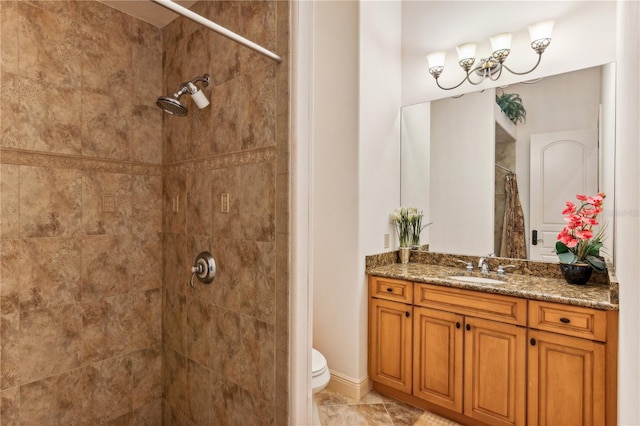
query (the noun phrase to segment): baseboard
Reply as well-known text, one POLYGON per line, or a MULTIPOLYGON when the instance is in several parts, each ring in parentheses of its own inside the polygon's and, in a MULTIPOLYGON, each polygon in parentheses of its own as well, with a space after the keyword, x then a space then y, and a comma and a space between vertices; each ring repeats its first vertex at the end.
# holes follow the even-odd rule
POLYGON ((372 389, 373 385, 368 376, 365 377, 359 381, 355 381, 349 377, 333 371, 331 371, 331 377, 327 388, 354 399, 360 400, 363 397, 372 389))

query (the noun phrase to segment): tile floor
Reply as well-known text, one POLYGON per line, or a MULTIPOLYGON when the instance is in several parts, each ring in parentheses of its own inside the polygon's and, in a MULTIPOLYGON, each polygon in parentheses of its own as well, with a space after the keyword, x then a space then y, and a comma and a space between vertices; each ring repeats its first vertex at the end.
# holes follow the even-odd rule
POLYGON ((373 391, 369 393, 359 401, 327 389, 324 389, 315 395, 322 426, 459 426, 459 424, 432 413, 392 399, 373 391))

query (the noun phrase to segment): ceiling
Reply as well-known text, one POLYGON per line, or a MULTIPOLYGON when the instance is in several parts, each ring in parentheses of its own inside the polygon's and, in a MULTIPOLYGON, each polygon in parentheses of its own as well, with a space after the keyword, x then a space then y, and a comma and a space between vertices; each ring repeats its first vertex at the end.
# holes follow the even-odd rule
MULTIPOLYGON (((155 26, 160 28, 164 27, 179 15, 161 6, 154 3, 150 0, 97 0, 107 5, 155 26)), ((175 2, 187 8, 192 6, 198 0, 177 0, 175 2)))

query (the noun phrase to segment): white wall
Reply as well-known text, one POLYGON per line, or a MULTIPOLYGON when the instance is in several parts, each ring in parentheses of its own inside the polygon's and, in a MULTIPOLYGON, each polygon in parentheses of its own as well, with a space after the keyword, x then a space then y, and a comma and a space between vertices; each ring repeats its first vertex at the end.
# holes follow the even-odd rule
POLYGON ((616 188, 615 258, 617 274, 620 284, 620 332, 619 355, 619 424, 624 425, 640 425, 640 342, 640 274, 640 194, 640 82, 638 78, 640 69, 640 2, 620 1, 618 14, 617 81, 618 86, 617 107, 616 160, 615 182, 616 188))
POLYGON ((429 249, 433 251, 483 256, 494 252, 494 188, 495 128, 494 112, 495 90, 488 90, 481 93, 473 93, 458 99, 449 98, 431 102, 431 134, 430 191, 431 203, 429 207, 430 219, 433 223, 430 227, 429 249))
POLYGON ((356 268, 359 274, 358 297, 352 308, 359 310, 360 317, 358 341, 361 349, 357 361, 357 377, 361 380, 367 377, 367 320, 368 316, 367 285, 365 270, 365 256, 390 250, 384 248, 384 234, 389 234, 395 242, 393 227, 389 223, 389 214, 399 206, 400 168, 400 142, 401 34, 400 30, 401 16, 401 2, 397 0, 365 1, 360 3, 360 103, 359 126, 360 131, 359 146, 359 262, 356 268))
POLYGON ((319 1, 314 3, 314 55, 313 72, 314 76, 312 172, 312 270, 313 292, 313 345, 325 355, 330 369, 354 377, 359 377, 358 360, 361 351, 360 340, 362 316, 360 306, 362 273, 357 268, 362 262, 359 250, 358 222, 359 218, 359 193, 358 178, 359 156, 358 140, 359 82, 358 64, 359 48, 358 2, 319 1))
MULTIPOLYGON (((429 176, 430 154, 430 135, 431 105, 429 101, 420 104, 404 107, 401 113, 401 153, 400 202, 405 207, 414 207, 423 212, 424 216, 422 224, 425 225, 431 221, 429 210, 430 202, 429 176)), ((421 231, 421 244, 428 244, 430 240, 430 226, 421 231)))
POLYGON ((384 234, 393 232, 387 216, 399 203, 400 30, 400 3, 396 1, 369 2, 320 1, 315 3, 314 32, 314 132, 312 197, 313 249, 313 345, 325 355, 332 373, 351 383, 359 383, 367 379, 367 292, 364 259, 365 255, 384 251, 384 234))
POLYGON ((543 55, 541 65, 525 79, 558 74, 615 61, 615 36, 616 10, 614 1, 562 1, 544 2, 544 8, 539 1, 522 0, 518 1, 403 1, 402 32, 403 40, 402 105, 408 105, 519 81, 524 78, 507 73, 497 82, 487 82, 471 87, 467 82, 458 89, 445 92, 437 87, 429 72, 425 54, 443 50, 447 52, 445 70, 440 78, 441 84, 451 85, 460 81, 465 74, 457 63, 456 45, 464 42, 475 41, 479 43, 477 57, 486 57, 490 52, 489 37, 501 32, 513 32, 512 52, 505 63, 517 71, 527 70, 535 64, 537 56, 531 49, 527 26, 543 20, 552 19, 556 20, 551 43, 543 55))

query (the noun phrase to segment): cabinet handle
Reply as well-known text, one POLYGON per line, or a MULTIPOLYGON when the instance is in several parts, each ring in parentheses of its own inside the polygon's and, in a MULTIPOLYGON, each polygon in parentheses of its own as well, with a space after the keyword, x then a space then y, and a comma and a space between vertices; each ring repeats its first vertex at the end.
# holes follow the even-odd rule
POLYGON ((531 338, 530 340, 530 344, 533 346, 537 345, 535 344, 537 343, 535 338, 531 338))
POLYGON ((466 328, 467 331, 470 331, 471 330, 471 326, 470 324, 466 324, 465 328, 466 328))
POLYGON ((456 322, 455 325, 457 329, 460 329, 461 325, 460 322, 456 322))
POLYGON ((569 318, 562 317, 561 319, 560 317, 560 322, 567 324, 569 324, 571 322, 569 318))
POLYGON ((408 318, 410 315, 409 311, 406 311, 405 314, 406 317, 408 318))
POLYGON ((389 292, 393 292, 393 289, 391 288, 387 288, 386 291, 389 292))

